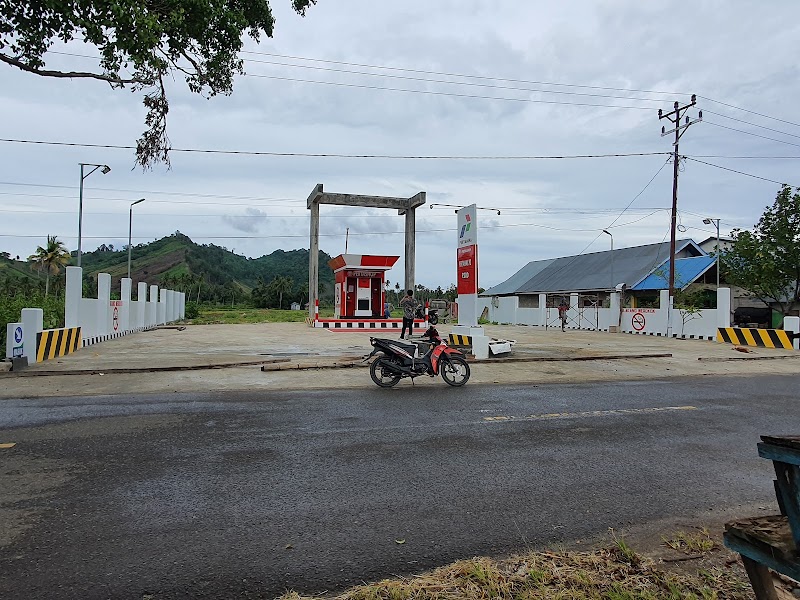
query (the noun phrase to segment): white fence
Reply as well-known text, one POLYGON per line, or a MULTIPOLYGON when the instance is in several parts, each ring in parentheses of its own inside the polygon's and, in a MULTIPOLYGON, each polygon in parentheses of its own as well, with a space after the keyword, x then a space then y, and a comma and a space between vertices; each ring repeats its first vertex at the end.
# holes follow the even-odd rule
MULTIPOLYGON (((151 285, 148 292, 146 283, 139 283, 137 287, 137 300, 131 300, 131 278, 121 278, 120 300, 111 300, 111 276, 106 273, 98 273, 98 298, 82 298, 82 267, 67 267, 65 298, 65 328, 48 332, 66 332, 80 327, 81 348, 86 346, 183 319, 185 315, 185 294, 151 285)), ((22 310, 20 322, 9 324, 6 357, 26 356, 29 362, 36 362, 39 354, 37 345, 43 331, 43 310, 39 308, 27 308, 22 310)), ((45 358, 63 355, 68 340, 74 339, 64 334, 60 339, 58 351, 54 349, 45 358)), ((68 335, 79 335, 76 330, 68 335)))
POLYGON ((149 286, 149 298, 147 284, 143 282, 138 283, 136 300, 131 299, 132 281, 128 278, 121 278, 120 283, 120 300, 111 300, 111 276, 106 273, 98 273, 98 298, 82 298, 82 267, 67 267, 66 282, 65 323, 66 327, 81 327, 84 346, 149 328, 183 319, 185 314, 185 294, 165 289, 160 289, 155 285, 149 286))
MULTIPOLYGON (((718 288, 717 293, 717 309, 705 309, 692 314, 674 307, 670 308, 668 290, 660 290, 660 308, 619 308, 619 292, 611 294, 611 308, 580 308, 578 294, 571 294, 567 316, 567 329, 575 329, 609 331, 612 326, 624 333, 715 340, 718 327, 730 327, 731 292, 729 288, 718 288)), ((520 308, 518 296, 498 297, 478 297, 478 315, 488 309, 488 321, 502 324, 523 325, 546 327, 560 327, 557 308, 546 308, 547 294, 539 294, 539 308, 520 308)))

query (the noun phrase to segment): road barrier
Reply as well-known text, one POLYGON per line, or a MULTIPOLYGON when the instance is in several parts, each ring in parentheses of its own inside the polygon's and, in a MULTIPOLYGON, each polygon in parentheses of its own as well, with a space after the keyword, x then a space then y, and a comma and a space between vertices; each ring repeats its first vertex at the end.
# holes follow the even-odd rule
POLYGON ((718 328, 717 333, 717 341, 741 345, 777 348, 793 349, 793 340, 794 334, 785 330, 769 329, 745 328, 718 328))
POLYGON ((80 348, 82 336, 80 327, 67 328, 44 330, 37 334, 37 340, 36 361, 39 362, 69 354, 80 348))
POLYGON ((455 334, 449 334, 449 344, 452 346, 472 346, 472 336, 455 334))

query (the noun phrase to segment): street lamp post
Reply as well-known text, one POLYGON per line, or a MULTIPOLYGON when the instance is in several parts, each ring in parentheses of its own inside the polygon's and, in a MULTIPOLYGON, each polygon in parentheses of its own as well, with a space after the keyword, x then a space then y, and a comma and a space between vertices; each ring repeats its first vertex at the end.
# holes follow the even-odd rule
POLYGON ((720 238, 719 229, 720 223, 720 219, 703 218, 703 223, 707 225, 714 223, 716 226, 716 236, 717 240, 716 249, 716 284, 718 290, 720 283, 720 238))
POLYGON ((131 254, 132 250, 131 246, 132 240, 132 208, 136 205, 146 200, 142 198, 130 204, 129 227, 128 257, 128 263, 127 276, 129 280, 131 277, 131 254))
POLYGON ((614 248, 613 235, 608 231, 604 229, 602 232, 610 236, 611 240, 611 290, 613 293, 614 289, 614 253, 613 255, 614 248))
POLYGON ((81 267, 82 250, 82 216, 83 194, 83 183, 85 178, 86 178, 98 169, 101 169, 101 174, 107 174, 112 169, 107 165, 96 164, 88 163, 79 163, 81 172, 79 198, 79 212, 78 235, 77 266, 81 267), (84 167, 94 167, 92 170, 84 174, 84 167))

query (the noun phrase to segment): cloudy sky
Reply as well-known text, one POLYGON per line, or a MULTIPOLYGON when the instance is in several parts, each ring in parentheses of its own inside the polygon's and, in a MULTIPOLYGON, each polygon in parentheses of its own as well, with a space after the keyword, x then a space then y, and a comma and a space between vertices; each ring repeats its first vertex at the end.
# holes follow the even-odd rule
MULTIPOLYGON (((83 248, 127 244, 129 203, 145 198, 134 210, 133 243, 148 242, 180 230, 199 243, 213 243, 250 257, 308 246, 307 196, 318 182, 331 192, 408 197, 425 190, 429 204, 417 210, 417 282, 433 287, 455 282, 456 217, 451 206, 479 205, 480 284, 485 287, 501 282, 531 260, 605 250, 612 240, 601 231, 608 227, 617 248, 668 240, 673 168, 664 155, 598 158, 535 159, 531 157, 671 152, 671 137, 662 138, 657 112, 696 94, 705 121, 692 126, 681 140, 680 153, 698 159, 681 161, 679 208, 680 236, 702 240, 716 234, 702 217, 720 218, 722 233, 754 225, 783 182, 800 186, 800 134, 800 116, 794 111, 800 91, 796 45, 800 32, 800 3, 793 1, 696 0, 681 6, 637 0, 546 2, 457 0, 385 2, 370 0, 320 0, 303 18, 292 12, 289 0, 272 0, 277 20, 274 38, 245 46, 245 76, 237 77, 233 96, 207 99, 189 93, 180 78, 170 83, 169 134, 173 148, 282 153, 392 156, 388 158, 307 157, 172 152, 172 170, 161 167, 145 172, 135 166, 133 150, 0 142, 0 249, 26 257, 50 234, 77 248, 79 162, 108 164, 113 171, 85 178, 83 248), (446 157, 421 160, 409 156, 446 157)), ((0 100, 2 139, 131 146, 143 130, 142 96, 97 82, 42 79, 0 64, 0 100)), ((392 212, 328 206, 321 209, 321 248, 333 256, 343 252, 348 229, 350 253, 403 254, 403 218, 392 212)), ((48 57, 47 67, 87 71, 97 50, 74 42, 48 57)), ((402 281, 402 259, 387 278, 402 281)))

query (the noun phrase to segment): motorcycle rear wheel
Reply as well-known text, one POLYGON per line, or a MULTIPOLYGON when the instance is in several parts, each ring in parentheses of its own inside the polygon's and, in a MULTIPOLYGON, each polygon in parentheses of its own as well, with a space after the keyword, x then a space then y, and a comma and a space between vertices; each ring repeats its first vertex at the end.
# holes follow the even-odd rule
POLYGON ((429 316, 428 321, 430 325, 434 325, 438 324, 438 317, 436 313, 429 313, 429 316))
POLYGON ((470 377, 470 367, 466 360, 460 357, 456 356, 443 361, 441 365, 441 373, 442 377, 447 384, 454 387, 460 387, 467 383, 470 377))
POLYGON ((384 358, 377 358, 370 366, 370 375, 375 384, 384 388, 390 388, 397 384, 400 380, 402 376, 392 371, 388 366, 392 362, 384 358))

